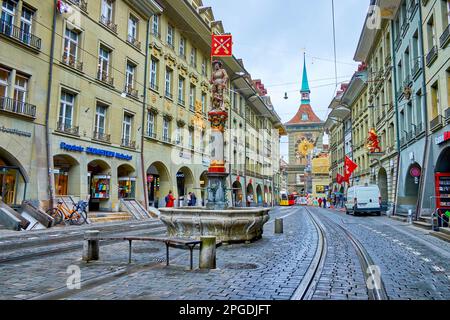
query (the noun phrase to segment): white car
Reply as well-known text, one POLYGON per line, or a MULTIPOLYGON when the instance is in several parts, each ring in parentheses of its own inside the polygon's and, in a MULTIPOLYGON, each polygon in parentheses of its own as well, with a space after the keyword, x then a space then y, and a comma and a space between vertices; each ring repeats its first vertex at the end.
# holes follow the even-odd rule
POLYGON ((349 188, 347 192, 347 200, 345 204, 347 214, 353 213, 355 216, 362 213, 374 213, 379 216, 381 215, 381 200, 382 202, 380 191, 378 185, 362 185, 358 186, 354 186, 349 188))

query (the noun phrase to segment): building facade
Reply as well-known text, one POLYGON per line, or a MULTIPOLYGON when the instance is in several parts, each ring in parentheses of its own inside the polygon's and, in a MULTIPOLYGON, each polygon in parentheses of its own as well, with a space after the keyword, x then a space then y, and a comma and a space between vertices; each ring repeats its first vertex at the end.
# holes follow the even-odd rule
POLYGON ((423 33, 423 38, 425 81, 426 85, 425 90, 428 124, 428 140, 429 146, 426 151, 424 184, 421 190, 421 214, 428 215, 438 207, 442 212, 450 209, 449 189, 446 184, 449 179, 450 167, 450 63, 450 1, 429 0, 421 2, 421 17, 423 33))

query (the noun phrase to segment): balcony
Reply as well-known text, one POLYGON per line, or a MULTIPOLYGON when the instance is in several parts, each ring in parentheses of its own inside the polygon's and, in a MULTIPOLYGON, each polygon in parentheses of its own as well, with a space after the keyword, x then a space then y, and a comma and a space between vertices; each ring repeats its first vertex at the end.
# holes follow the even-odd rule
POLYGON ((106 17, 102 15, 100 19, 100 23, 101 23, 105 26, 110 30, 115 33, 117 33, 117 24, 113 23, 113 21, 106 17))
POLYGON ((394 45, 396 51, 398 51, 400 47, 402 42, 402 38, 400 37, 398 37, 395 42, 394 45))
POLYGON ((401 146, 404 146, 407 142, 407 140, 405 136, 401 138, 400 142, 401 146))
POLYGON ((450 40, 450 23, 446 28, 443 33, 440 37, 440 44, 441 48, 442 48, 446 47, 450 40))
POLYGON ((82 11, 87 12, 87 1, 85 0, 71 0, 71 2, 72 2, 79 7, 82 11))
POLYGON ((181 99, 183 98, 178 98, 178 103, 179 105, 184 107, 185 105, 185 100, 181 99))
POLYGON ((136 149, 136 143, 135 141, 131 141, 131 139, 127 138, 122 138, 121 145, 123 147, 132 149, 136 149))
POLYGON ((434 119, 430 121, 430 130, 432 131, 436 131, 437 129, 441 128, 443 124, 442 123, 442 117, 443 116, 439 115, 438 116, 434 118, 434 119))
POLYGON ((152 29, 151 35, 159 39, 161 39, 161 33, 159 31, 153 30, 152 29))
POLYGON ((125 89, 126 94, 132 97, 137 99, 139 98, 139 94, 138 90, 133 88, 133 86, 126 86, 125 89))
POLYGON ((77 60, 77 58, 68 54, 66 51, 63 55, 62 60, 61 62, 66 65, 77 70, 81 72, 83 71, 83 62, 77 60))
POLYGON ((424 125, 422 122, 420 123, 416 126, 415 127, 415 137, 417 137, 424 132, 424 125))
POLYGON ((389 68, 390 70, 392 59, 391 55, 388 55, 385 59, 385 66, 386 72, 389 68))
POLYGON ((128 34, 127 42, 134 46, 135 47, 140 50, 141 48, 141 42, 134 37, 135 36, 129 35, 128 34))
POLYGON ((411 73, 414 79, 416 79, 419 74, 421 73, 422 69, 421 59, 419 58, 417 58, 412 68, 411 73))
POLYGON ((411 21, 415 18, 414 17, 416 12, 419 6, 419 3, 417 1, 413 1, 415 2, 410 6, 408 10, 410 22, 411 21))
POLYGON ((79 127, 77 126, 72 126, 71 122, 70 124, 66 123, 59 122, 58 121, 56 130, 60 132, 61 132, 72 135, 79 136, 79 127))
POLYGON ((173 50, 175 50, 175 46, 173 42, 172 43, 168 41, 167 40, 166 45, 173 50))
POLYGON ((2 97, 4 98, 0 98, 0 111, 18 115, 33 119, 37 118, 36 117, 36 106, 21 101, 17 101, 7 97, 2 97))
POLYGON ((427 54, 426 59, 426 63, 429 68, 436 59, 437 59, 438 55, 438 50, 437 46, 433 46, 429 53, 427 54))
POLYGON ((111 136, 112 135, 103 133, 95 131, 94 131, 93 135, 93 139, 96 140, 108 143, 110 143, 111 137, 111 136))
POLYGON ((114 80, 107 72, 103 72, 100 70, 98 70, 97 77, 98 80, 103 82, 111 86, 115 85, 114 84, 114 80))
POLYGON ((409 22, 405 22, 402 26, 401 29, 402 37, 406 37, 405 36, 409 28, 409 22))
POLYGON ((171 139, 167 136, 165 136, 163 135, 162 141, 166 143, 171 143, 171 139))
POLYGON ((23 31, 22 29, 3 20, 0 20, 0 34, 13 39, 34 49, 39 50, 41 49, 41 39, 30 33, 23 31))

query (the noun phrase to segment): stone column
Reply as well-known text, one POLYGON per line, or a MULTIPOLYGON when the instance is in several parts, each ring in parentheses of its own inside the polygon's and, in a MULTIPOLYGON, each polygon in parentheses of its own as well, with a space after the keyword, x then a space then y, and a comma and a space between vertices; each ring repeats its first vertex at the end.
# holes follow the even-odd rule
POLYGON ((216 269, 216 237, 210 236, 204 236, 200 237, 201 241, 199 259, 199 265, 200 269, 216 269))

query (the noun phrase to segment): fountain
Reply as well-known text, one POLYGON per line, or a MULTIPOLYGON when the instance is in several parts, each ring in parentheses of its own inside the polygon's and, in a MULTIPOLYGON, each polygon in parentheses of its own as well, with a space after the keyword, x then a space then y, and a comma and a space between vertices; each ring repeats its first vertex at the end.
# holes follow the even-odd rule
POLYGON ((228 207, 226 180, 229 175, 226 171, 224 156, 224 133, 228 116, 224 101, 224 91, 228 86, 228 76, 220 61, 215 60, 213 64, 212 87, 212 109, 208 114, 211 125, 211 162, 208 171, 207 203, 205 208, 186 207, 178 208, 161 208, 160 220, 167 226, 169 236, 180 237, 187 237, 214 236, 219 240, 226 243, 237 242, 251 242, 261 238, 264 224, 269 220, 269 208, 232 208, 228 207))

